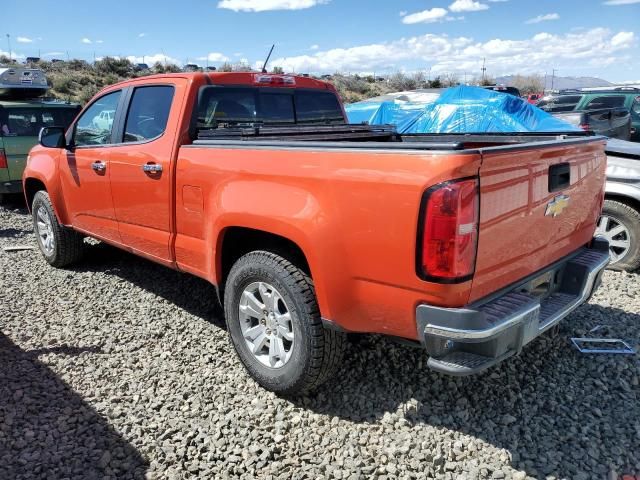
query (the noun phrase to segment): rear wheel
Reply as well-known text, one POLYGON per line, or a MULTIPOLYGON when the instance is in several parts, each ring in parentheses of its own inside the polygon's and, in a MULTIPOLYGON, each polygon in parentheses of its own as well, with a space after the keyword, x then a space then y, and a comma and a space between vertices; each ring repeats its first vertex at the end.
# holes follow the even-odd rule
POLYGON ((264 388, 285 395, 298 395, 309 391, 323 383, 330 377, 341 362, 346 342, 345 334, 323 328, 311 278, 288 260, 273 253, 264 251, 254 251, 240 258, 231 269, 226 282, 224 302, 226 320, 231 341, 239 357, 249 374, 264 388))
POLYGON ((82 256, 84 249, 84 244, 83 237, 73 230, 64 226, 59 223, 53 209, 48 193, 45 191, 40 191, 35 194, 32 204, 32 209, 33 225, 41 252, 48 263, 56 267, 64 267, 78 261, 82 256))
POLYGON ((640 212, 626 204, 615 200, 605 200, 602 213, 596 231, 596 235, 600 235, 609 240, 611 260, 609 268, 619 270, 634 271, 640 267, 640 212))

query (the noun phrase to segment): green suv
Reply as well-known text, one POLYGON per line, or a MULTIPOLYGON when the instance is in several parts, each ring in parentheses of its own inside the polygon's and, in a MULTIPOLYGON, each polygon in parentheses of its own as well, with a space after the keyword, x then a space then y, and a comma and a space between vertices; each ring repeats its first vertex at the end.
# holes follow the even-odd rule
POLYGON ((609 89, 577 90, 569 91, 565 91, 545 97, 535 106, 551 113, 562 112, 585 111, 612 108, 618 108, 622 107, 628 109, 631 115, 631 141, 640 142, 640 88, 632 87, 613 87, 609 89))
POLYGON ((51 126, 62 126, 67 128, 80 110, 80 105, 59 101, 38 99, 10 100, 0 99, 0 195, 10 193, 18 193, 22 191, 21 177, 25 166, 27 156, 31 148, 38 143, 38 136, 41 128, 51 126))

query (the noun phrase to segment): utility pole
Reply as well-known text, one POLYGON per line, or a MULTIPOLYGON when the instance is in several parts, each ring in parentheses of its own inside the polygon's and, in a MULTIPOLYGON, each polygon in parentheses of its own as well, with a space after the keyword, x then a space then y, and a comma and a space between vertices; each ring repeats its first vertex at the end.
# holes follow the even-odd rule
POLYGON ((552 72, 551 90, 555 89, 554 88, 555 76, 557 69, 553 69, 552 72))
POLYGON ((12 55, 10 39, 10 34, 8 33, 6 34, 8 47, 9 58, 10 62, 12 59, 12 55))
POLYGON ((481 80, 483 86, 485 82, 486 66, 486 58, 487 57, 483 58, 483 65, 481 71, 482 71, 482 75, 481 80))

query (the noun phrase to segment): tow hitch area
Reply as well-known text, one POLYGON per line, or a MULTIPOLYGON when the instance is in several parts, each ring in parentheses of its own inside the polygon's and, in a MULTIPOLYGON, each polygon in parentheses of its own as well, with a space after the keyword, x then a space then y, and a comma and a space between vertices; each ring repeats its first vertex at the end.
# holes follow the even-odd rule
POLYGON ((505 292, 465 308, 453 309, 421 305, 417 307, 416 314, 419 334, 430 357, 427 364, 432 369, 440 372, 458 376, 478 373, 521 351, 522 347, 544 332, 552 328, 576 308, 587 301, 600 284, 602 273, 609 261, 608 242, 597 237, 590 248, 582 248, 567 260, 535 275, 505 292))

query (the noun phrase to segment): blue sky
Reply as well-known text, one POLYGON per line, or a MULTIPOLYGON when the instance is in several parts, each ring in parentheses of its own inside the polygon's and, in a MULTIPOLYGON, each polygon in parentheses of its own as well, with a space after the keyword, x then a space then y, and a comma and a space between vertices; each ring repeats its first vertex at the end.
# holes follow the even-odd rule
POLYGON ((217 65, 226 60, 256 65, 265 57, 271 43, 277 44, 271 65, 281 65, 288 71, 315 73, 348 72, 367 72, 386 73, 421 70, 432 76, 452 72, 459 75, 478 76, 484 58, 490 75, 517 73, 544 73, 556 68, 562 76, 598 76, 613 81, 640 81, 640 0, 222 0, 165 2, 149 0, 69 1, 64 5, 45 0, 3 0, 2 12, 4 30, 0 39, 0 55, 8 51, 6 33, 10 34, 12 53, 18 57, 37 55, 60 58, 70 57, 89 60, 106 55, 122 56, 149 63, 166 58, 177 63, 191 62, 217 65))

